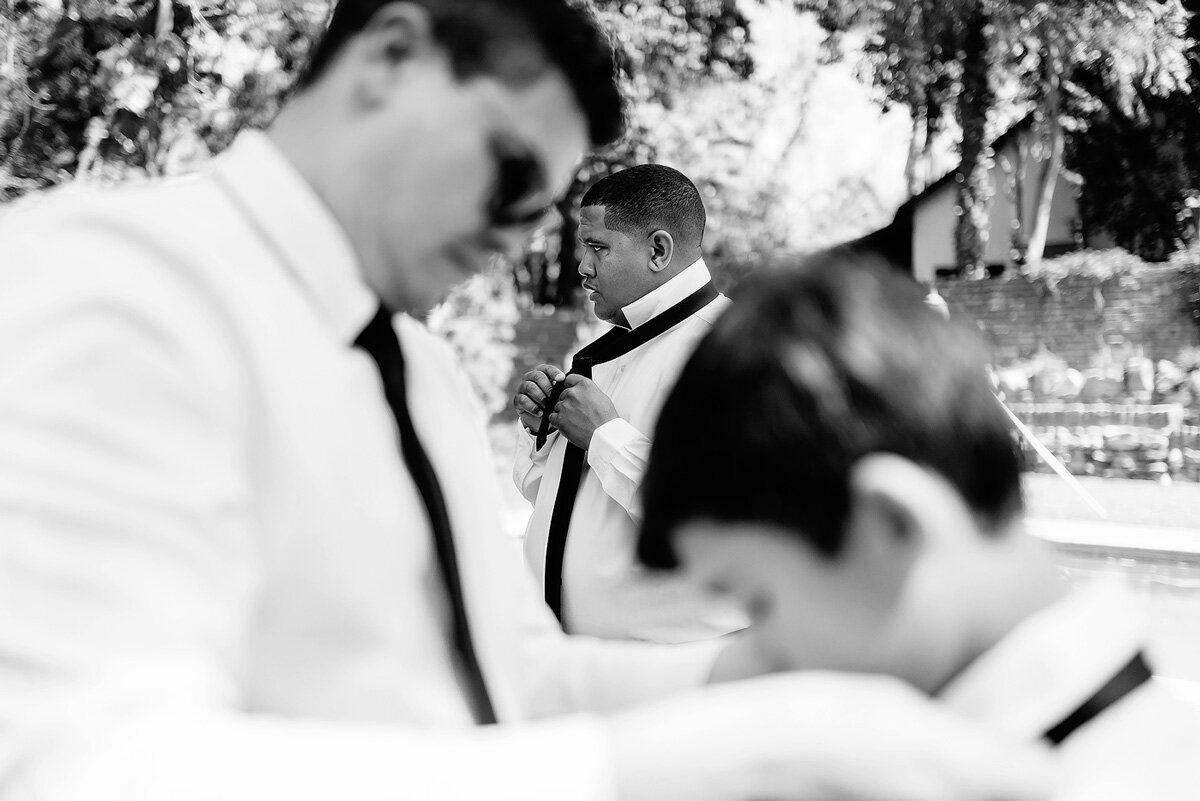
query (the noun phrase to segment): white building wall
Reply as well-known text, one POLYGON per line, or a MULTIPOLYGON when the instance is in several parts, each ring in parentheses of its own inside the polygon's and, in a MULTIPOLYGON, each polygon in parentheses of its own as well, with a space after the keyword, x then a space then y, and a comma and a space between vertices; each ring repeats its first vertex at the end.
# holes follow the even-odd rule
MULTIPOLYGON (((937 269, 953 267, 954 261, 954 237, 957 185, 952 180, 919 201, 913 215, 912 259, 914 275, 920 281, 933 280, 937 269)), ((1006 187, 1006 178, 998 157, 990 173, 994 192, 990 214, 989 240, 985 253, 985 262, 992 264, 1003 264, 1009 267, 1013 264, 1009 251, 1014 214, 1006 187)), ((1074 233, 1078 211, 1074 186, 1060 173, 1051 204, 1051 216, 1046 245, 1074 245, 1074 233)), ((1042 160, 1028 159, 1023 190, 1025 201, 1025 235, 1027 239, 1036 203, 1038 174, 1041 168, 1042 160)), ((1006 147, 1004 154, 1012 154, 1017 146, 1014 141, 1006 147)))

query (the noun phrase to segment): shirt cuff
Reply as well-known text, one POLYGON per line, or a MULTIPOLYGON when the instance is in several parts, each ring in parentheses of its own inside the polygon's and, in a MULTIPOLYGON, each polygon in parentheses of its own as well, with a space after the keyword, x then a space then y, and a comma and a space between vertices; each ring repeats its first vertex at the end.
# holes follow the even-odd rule
POLYGON ((542 448, 538 449, 536 445, 536 432, 530 432, 518 418, 515 424, 519 431, 519 443, 522 443, 531 461, 535 463, 543 462, 550 449, 554 436, 558 433, 556 429, 550 431, 542 448))
POLYGON ((587 460, 590 467, 597 470, 612 463, 615 458, 635 441, 643 436, 633 425, 621 418, 615 418, 594 430, 587 454, 587 460))

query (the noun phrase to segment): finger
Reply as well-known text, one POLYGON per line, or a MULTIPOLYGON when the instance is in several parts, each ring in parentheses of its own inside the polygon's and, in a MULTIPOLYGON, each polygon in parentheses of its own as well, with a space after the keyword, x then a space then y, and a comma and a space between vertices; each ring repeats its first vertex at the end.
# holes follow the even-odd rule
POLYGON ((535 367, 535 370, 539 371, 546 375, 551 382, 558 382, 565 378, 565 373, 557 366, 549 364, 540 364, 535 367))
POLYGON ((554 382, 544 371, 539 370, 529 373, 529 383, 536 387, 543 396, 547 396, 551 392, 554 382))
POLYGON ((543 408, 526 396, 522 394, 517 396, 514 402, 514 406, 519 413, 524 413, 539 418, 543 412, 543 408))
POLYGON ((549 394, 548 390, 543 389, 540 383, 533 381, 523 381, 519 388, 520 392, 540 408, 544 408, 545 402, 549 394))
POLYGON ((591 380, 579 374, 572 374, 565 377, 565 384, 568 388, 570 387, 577 386, 586 382, 590 382, 591 380))
POLYGON ((521 412, 519 415, 519 419, 526 429, 531 430, 536 432, 540 427, 540 418, 536 415, 531 414, 527 412, 521 412))

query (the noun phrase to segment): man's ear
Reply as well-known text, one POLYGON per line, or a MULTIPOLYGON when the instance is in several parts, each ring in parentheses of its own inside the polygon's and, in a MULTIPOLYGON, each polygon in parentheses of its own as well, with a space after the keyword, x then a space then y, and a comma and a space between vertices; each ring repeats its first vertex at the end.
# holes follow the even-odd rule
POLYGON ((881 534, 896 547, 922 549, 940 545, 942 538, 971 535, 973 528, 973 517, 966 502, 956 488, 943 476, 906 458, 890 453, 873 453, 859 459, 852 467, 849 475, 852 515, 861 512, 873 530, 881 534))
POLYGON ((352 48, 359 65, 358 96, 368 105, 374 106, 383 103, 394 91, 394 84, 404 67, 415 60, 433 55, 441 56, 441 51, 432 35, 432 21, 427 10, 416 4, 405 2, 385 3, 374 13, 361 31, 356 35, 352 48))
POLYGON ((957 495, 943 478, 903 457, 887 453, 873 453, 859 459, 851 468, 849 482, 851 508, 846 533, 846 555, 855 557, 857 563, 870 573, 877 589, 887 597, 898 597, 911 572, 923 554, 943 536, 950 505, 957 495))
POLYGON ((651 250, 650 261, 650 268, 652 272, 659 272, 669 266, 674 250, 674 243, 672 235, 665 230, 660 229, 653 232, 649 238, 651 250))

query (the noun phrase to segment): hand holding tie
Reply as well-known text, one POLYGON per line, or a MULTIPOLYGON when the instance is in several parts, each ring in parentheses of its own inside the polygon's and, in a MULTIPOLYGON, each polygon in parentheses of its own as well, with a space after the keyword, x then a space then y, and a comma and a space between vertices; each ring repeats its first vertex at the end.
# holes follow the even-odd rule
POLYGON ((566 377, 565 386, 555 408, 551 411, 549 420, 570 442, 583 450, 587 450, 596 429, 619 416, 611 399, 590 379, 578 374, 571 374, 566 377))
POLYGON ((562 370, 550 364, 539 364, 532 370, 524 374, 513 398, 513 405, 523 426, 532 433, 537 432, 541 424, 543 412, 555 384, 562 381, 566 376, 562 370))

